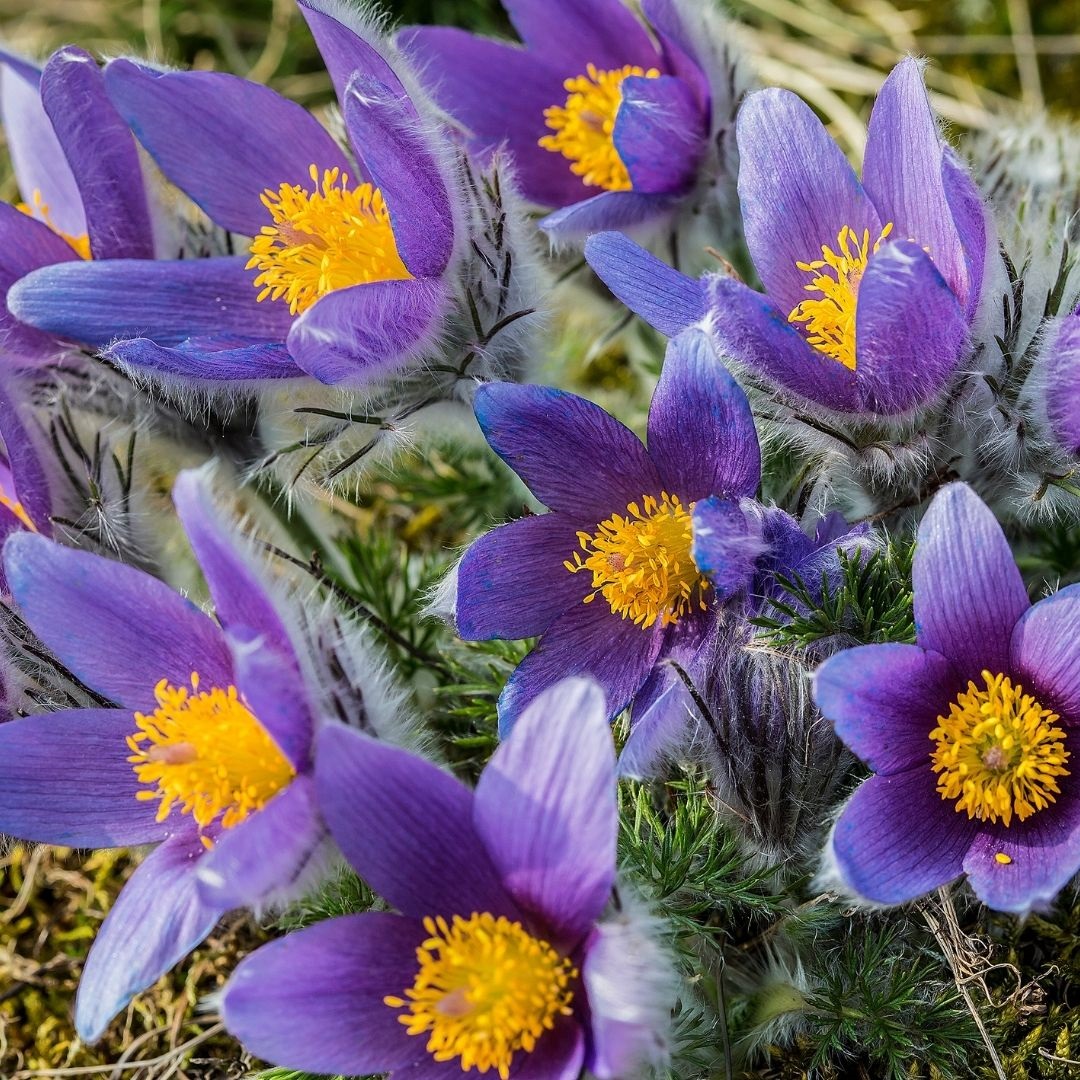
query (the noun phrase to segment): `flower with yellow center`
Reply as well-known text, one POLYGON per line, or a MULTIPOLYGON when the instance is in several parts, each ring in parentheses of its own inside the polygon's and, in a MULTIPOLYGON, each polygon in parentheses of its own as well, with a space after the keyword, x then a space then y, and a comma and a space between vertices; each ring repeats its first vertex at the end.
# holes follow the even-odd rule
MULTIPOLYGON (((191 673, 191 689, 173 686, 165 678, 155 686, 156 710, 150 714, 135 713, 136 732, 126 740, 133 755, 129 757, 139 782, 152 786, 135 794, 140 801, 161 800, 156 819, 162 822, 177 803, 182 814, 191 814, 202 831, 219 819, 222 829, 233 828, 263 806, 295 778, 295 770, 273 739, 246 706, 234 686, 201 691, 198 673, 191 673)), ((204 846, 212 846, 209 838, 203 837, 204 846)))
POLYGON ((69 245, 83 260, 91 260, 90 242, 88 234, 72 235, 64 232, 58 228, 52 220, 49 207, 44 201, 42 193, 39 189, 35 189, 32 194, 30 203, 20 202, 15 206, 19 211, 31 217, 41 221, 52 231, 66 241, 69 245))
POLYGON ((821 260, 795 263, 798 269, 814 275, 811 283, 804 287, 807 292, 820 294, 820 298, 803 300, 788 315, 788 322, 806 324, 807 341, 814 348, 852 370, 856 370, 856 316, 858 287, 872 254, 877 251, 893 230, 892 222, 886 224, 871 247, 870 231, 864 228, 861 238, 849 225, 842 227, 837 238, 837 251, 823 244, 821 260))
POLYGON ((398 1018, 410 1035, 428 1035, 427 1049, 438 1062, 459 1060, 463 1072, 496 1070, 502 1080, 508 1080, 515 1052, 531 1053, 544 1032, 552 1029, 558 1017, 571 1015, 572 983, 578 974, 570 960, 562 957, 548 943, 529 934, 520 923, 486 913, 474 913, 467 919, 455 915, 450 923, 442 917, 423 919, 428 936, 416 950, 419 967, 412 987, 404 990, 404 996, 386 996, 383 1003, 392 1008, 409 1010, 398 1018))
POLYGON ((1059 716, 1039 703, 1007 676, 983 671, 984 690, 971 682, 951 705, 948 717, 938 717, 938 725, 931 733, 933 771, 939 775, 937 789, 944 800, 957 799, 955 810, 966 812, 968 817, 1009 826, 1014 816, 1021 822, 1051 804, 1060 792, 1058 779, 1070 773, 1064 766, 1071 754, 1065 748, 1066 732, 1058 726, 1059 716))
POLYGON ((538 143, 542 148, 561 154, 570 161, 570 170, 589 186, 597 186, 609 191, 631 191, 632 183, 628 171, 612 140, 617 115, 622 102, 622 84, 627 77, 659 78, 660 71, 629 65, 617 70, 600 70, 588 63, 586 74, 567 79, 563 85, 569 94, 564 105, 554 105, 544 110, 545 123, 555 133, 541 138, 538 143))
POLYGON ((672 625, 695 608, 705 610, 704 592, 709 588, 708 579, 700 572, 691 555, 693 536, 691 514, 694 504, 684 507, 678 496, 662 492, 659 499, 649 495, 627 505, 625 515, 617 514, 599 523, 595 533, 578 532, 578 539, 586 558, 576 550, 563 566, 572 573, 587 571, 592 574, 591 592, 583 602, 592 603, 598 592, 607 601, 613 612, 647 630, 659 620, 663 626, 672 625))
POLYGON ((313 164, 310 168, 312 191, 298 185, 283 183, 276 192, 267 189, 261 198, 274 223, 263 227, 259 236, 253 238, 247 269, 259 270, 253 284, 260 289, 257 301, 284 299, 294 316, 308 309, 321 297, 336 290, 370 282, 408 279, 412 277, 399 256, 388 211, 380 191, 367 182, 350 189, 348 175, 335 168, 324 170, 320 181, 319 169, 313 164))

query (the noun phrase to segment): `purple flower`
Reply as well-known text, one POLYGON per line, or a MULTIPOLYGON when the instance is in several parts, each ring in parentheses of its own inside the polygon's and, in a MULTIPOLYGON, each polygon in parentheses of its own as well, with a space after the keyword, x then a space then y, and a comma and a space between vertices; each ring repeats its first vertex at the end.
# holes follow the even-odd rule
POLYGON ((312 0, 300 4, 334 82, 349 140, 360 170, 311 114, 266 87, 221 72, 156 70, 127 60, 111 61, 104 72, 112 101, 164 173, 226 231, 253 237, 249 254, 153 263, 129 258, 46 268, 23 280, 12 294, 11 307, 24 321, 98 348, 125 337, 105 354, 128 368, 165 382, 246 383, 310 375, 325 383, 362 382, 397 368, 436 340, 450 298, 446 276, 455 245, 455 211, 440 147, 395 70, 374 45, 312 0), (140 308, 117 317, 114 298, 132 294, 145 298, 140 308))
POLYGON ((372 913, 329 919, 263 947, 236 967, 220 1002, 226 1026, 255 1055, 284 1066, 316 1072, 451 1080, 474 1068, 519 1080, 574 1080, 586 1065, 599 1078, 630 1075, 643 1059, 661 1057, 663 1031, 673 1000, 642 1003, 640 989, 627 977, 626 926, 600 920, 615 881, 617 816, 614 756, 603 694, 587 680, 566 680, 537 700, 486 766, 474 793, 441 769, 418 757, 342 728, 324 730, 318 739, 317 790, 327 824, 352 866, 398 913, 372 913))
MULTIPOLYGON (((0 302, 15 283, 37 268, 89 259, 154 258, 154 242, 151 215, 134 139, 108 98, 100 69, 87 52, 69 45, 53 54, 42 68, 11 54, 0 52, 0 112, 22 201, 17 207, 0 202, 0 302)), ((0 338, 15 363, 52 359, 62 347, 53 335, 16 318, 0 303, 0 338)))
POLYGON ((3 551, 6 575, 23 620, 75 677, 112 706, 29 715, 0 725, 0 831, 25 840, 88 848, 158 844, 131 877, 103 924, 86 961, 76 1003, 76 1025, 82 1039, 95 1041, 118 1011, 205 938, 224 911, 240 906, 263 904, 309 873, 326 832, 315 809, 312 750, 313 718, 299 662, 282 618, 213 511, 199 473, 182 473, 173 492, 177 508, 215 600, 218 624, 162 583, 138 570, 23 532, 10 536, 3 551))
POLYGON ((936 496, 920 525, 913 571, 917 644, 867 645, 842 652, 826 661, 814 677, 817 703, 843 740, 875 773, 857 789, 834 828, 831 845, 843 877, 857 893, 875 902, 904 903, 965 874, 978 897, 993 909, 1023 913, 1048 903, 1080 867, 1080 786, 1076 781, 1076 754, 1080 739, 1080 586, 1072 586, 1032 605, 1006 540, 991 512, 967 486, 953 483, 936 496))
MULTIPOLYGON (((50 518, 53 508, 53 496, 50 473, 34 437, 24 422, 25 403, 9 380, 0 380, 0 436, 4 448, 0 452, 0 544, 13 532, 29 530, 48 536, 52 533, 50 518)), ((3 569, 0 565, 0 589, 7 590, 3 569)))
POLYGON ((694 647, 706 637, 720 602, 747 585, 759 547, 752 522, 739 506, 739 498, 754 495, 760 478, 760 455, 749 404, 700 332, 690 331, 671 342, 648 417, 648 450, 634 434, 592 402, 553 388, 497 383, 482 385, 475 399, 475 414, 489 443, 552 512, 503 525, 477 540, 466 552, 458 569, 456 617, 458 633, 467 640, 540 636, 540 642, 511 675, 499 701, 501 725, 508 730, 524 706, 542 690, 570 674, 590 675, 604 687, 611 716, 628 706, 659 658, 678 646, 694 647), (723 537, 712 549, 716 565, 707 573, 694 561, 692 515, 707 500, 711 528, 723 537), (721 548, 729 560, 721 567, 721 548))
POLYGON ((1051 429, 1055 437, 1070 455, 1080 456, 1080 307, 1066 316, 1048 333, 1050 344, 1046 365, 1045 403, 1051 429))
POLYGON ((918 62, 908 58, 895 68, 881 88, 870 122, 861 182, 811 109, 788 90, 770 89, 751 94, 741 106, 736 130, 740 156, 739 191, 747 246, 765 290, 764 296, 729 276, 711 276, 699 282, 681 275, 616 233, 593 237, 585 250, 590 263, 621 301, 666 334, 703 318, 723 351, 794 397, 843 413, 898 414, 936 400, 969 351, 969 328, 978 308, 993 241, 988 217, 972 180, 941 137, 924 88, 918 62))
POLYGON ((668 214, 694 185, 708 142, 711 119, 711 96, 697 41, 676 0, 644 0, 643 10, 656 39, 621 0, 505 0, 508 14, 525 44, 524 48, 443 27, 410 28, 400 35, 405 49, 423 65, 424 76, 438 103, 470 130, 473 149, 484 151, 505 143, 514 157, 525 196, 541 206, 560 208, 539 223, 555 239, 582 237, 591 231, 631 227, 668 214))

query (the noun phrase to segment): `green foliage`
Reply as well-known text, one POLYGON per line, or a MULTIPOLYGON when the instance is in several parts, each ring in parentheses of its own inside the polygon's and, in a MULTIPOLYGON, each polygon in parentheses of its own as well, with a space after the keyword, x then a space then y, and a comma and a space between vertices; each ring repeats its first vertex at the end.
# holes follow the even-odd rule
POLYGON ((365 912, 375 906, 376 898, 364 882, 348 867, 340 867, 336 874, 323 883, 317 890, 286 909, 277 920, 277 927, 284 932, 291 932, 329 918, 365 912))

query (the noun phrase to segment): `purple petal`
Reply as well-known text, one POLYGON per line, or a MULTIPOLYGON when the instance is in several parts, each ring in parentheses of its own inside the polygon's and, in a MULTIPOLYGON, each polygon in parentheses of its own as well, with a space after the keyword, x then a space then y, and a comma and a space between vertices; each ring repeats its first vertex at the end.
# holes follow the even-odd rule
POLYGON ((757 561, 766 549, 759 523, 736 503, 719 497, 711 497, 698 502, 693 512, 693 536, 692 557, 697 568, 708 576, 714 587, 716 599, 723 601, 748 588, 753 578, 757 561))
POLYGON ((783 89, 766 89, 748 95, 737 117, 737 137, 740 159, 738 186, 747 245, 756 268, 767 292, 786 315, 804 299, 808 275, 795 264, 820 259, 823 245, 835 248, 840 230, 846 225, 861 236, 865 228, 874 240, 883 226, 848 161, 812 110, 795 95, 783 89))
POLYGON ((125 1007, 134 995, 148 987, 206 938, 225 910, 202 901, 196 888, 195 869, 204 849, 196 836, 174 836, 152 852, 128 880, 98 932, 83 969, 76 1001, 75 1020, 79 1037, 90 1044, 102 1036, 111 1019, 125 1007))
POLYGON ((686 81, 693 89, 696 98, 703 110, 708 110, 710 101, 710 89, 707 77, 695 59, 702 42, 693 39, 694 30, 686 22, 676 0, 643 0, 642 7, 646 19, 655 32, 660 44, 664 61, 663 67, 686 81))
POLYGON ((1080 455, 1080 314, 1073 313, 1063 319, 1056 330, 1046 368, 1047 389, 1046 401, 1048 416, 1054 433, 1071 455, 1080 455))
POLYGON ((24 418, 34 425, 36 417, 27 409, 28 401, 7 379, 0 377, 0 434, 10 474, 10 487, 6 494, 10 497, 12 493, 41 532, 48 532, 52 503, 49 481, 42 463, 46 449, 39 445, 24 422, 24 418))
POLYGON ((606 191, 564 207, 540 219, 538 225, 554 243, 561 243, 582 239, 591 233, 612 230, 631 229, 637 226, 652 223, 674 211, 677 200, 670 194, 641 193, 633 191, 606 191))
POLYGON ((957 811, 936 792, 936 780, 928 758, 925 765, 890 775, 871 776, 856 791, 843 810, 832 835, 832 845, 845 880, 859 895, 878 903, 899 904, 919 897, 961 875, 964 857, 977 833, 978 822, 957 811))
POLYGON ((69 45, 53 54, 43 70, 40 87, 41 99, 61 145, 81 195, 92 254, 97 259, 154 258, 152 225, 138 153, 132 134, 108 98, 101 70, 91 56, 83 50, 69 45))
POLYGON ((913 565, 914 612, 918 645, 946 656, 963 678, 976 678, 984 668, 995 674, 1010 671, 1010 641, 1017 622, 1030 607, 1026 590, 1006 539, 992 512, 967 485, 953 482, 935 496, 919 527, 913 565))
POLYGON ((226 687, 232 682, 231 662, 218 627, 192 604, 149 574, 90 553, 69 549, 30 532, 10 536, 4 547, 5 572, 21 612, 34 632, 79 679, 122 706, 143 712, 155 709, 154 686, 163 678, 177 686, 189 686, 191 672, 197 671, 206 686, 226 687))
POLYGON ((1080 585, 1072 585, 1040 601, 1028 609, 1016 624, 1011 637, 1009 668, 1022 678, 1024 686, 1065 718, 1068 723, 1080 726, 1080 602, 1080 585))
POLYGON ((329 919, 263 946, 239 964, 224 989, 221 1012, 227 1028, 253 1055, 282 1066, 327 1074, 357 1075, 402 1068, 426 1056, 424 1039, 409 1036, 398 1018, 400 1011, 383 1004, 385 995, 399 995, 413 983, 418 966, 416 950, 426 935, 418 921, 387 913, 369 913, 329 919))
POLYGON ((648 422, 648 450, 667 488, 688 502, 710 495, 754 496, 760 480, 760 454, 753 417, 747 397, 720 361, 709 338, 700 330, 687 330, 669 343, 661 375, 650 406, 648 422))
POLYGON ((588 237, 584 250, 586 259, 595 272, 619 300, 661 333, 671 337, 704 318, 706 309, 704 289, 702 283, 675 270, 619 232, 606 232, 588 237))
POLYGON ((363 384, 392 373, 431 346, 439 334, 449 301, 447 289, 439 279, 419 278, 408 280, 378 281, 330 291, 296 320, 286 340, 291 354, 302 370, 326 384, 363 384))
POLYGON ((130 752, 125 739, 137 730, 130 711, 111 709, 83 709, 28 716, 0 724, 0 832, 24 840, 75 847, 104 848, 144 844, 164 840, 176 825, 155 822, 156 805, 136 799, 136 792, 143 789, 128 759, 130 752))
POLYGON ((951 147, 945 146, 942 164, 942 185, 962 249, 966 271, 966 291, 957 294, 965 309, 965 313, 969 321, 973 318, 982 297, 987 264, 991 259, 999 259, 997 237, 991 216, 970 174, 951 147))
POLYGON ((310 189, 309 167, 314 163, 320 171, 336 167, 349 174, 350 166, 332 138, 305 109, 264 86, 225 73, 206 71, 157 71, 123 59, 110 62, 105 69, 105 84, 116 107, 167 177, 222 227, 251 236, 270 223, 269 213, 259 200, 266 189, 276 192, 284 182, 310 189))
POLYGON ((924 86, 920 61, 908 57, 895 67, 880 90, 869 121, 863 171, 864 188, 878 210, 882 222, 894 222, 894 236, 925 246, 955 295, 965 299, 970 292, 964 255, 942 183, 943 141, 924 86))
POLYGON ((223 384, 256 387, 265 380, 305 378, 307 374, 295 363, 283 342, 238 342, 233 337, 204 337, 186 338, 173 347, 162 346, 149 339, 139 337, 119 341, 101 351, 101 355, 131 375, 188 389, 196 385, 219 389, 223 384))
POLYGON ((274 894, 292 891, 310 875, 311 865, 326 835, 317 807, 313 779, 301 775, 280 792, 261 809, 235 827, 220 834, 213 849, 200 859, 197 874, 200 893, 205 901, 225 909, 258 905, 274 894))
POLYGON ((120 338, 147 337, 167 346, 201 334, 244 334, 248 340, 283 340, 293 322, 285 303, 258 303, 252 274, 244 270, 244 256, 171 261, 120 260, 65 263, 43 267, 17 282, 8 293, 8 307, 18 319, 56 335, 101 348, 120 338))
POLYGON ((871 258, 860 285, 856 315, 856 357, 859 392, 865 409, 884 414, 901 413, 940 397, 967 350, 967 323, 958 301, 928 255, 915 244, 903 241, 889 244, 871 258))
POLYGON ((705 147, 704 118, 689 86, 681 79, 671 76, 652 78, 629 76, 621 85, 622 101, 617 112, 612 138, 615 149, 628 171, 634 192, 661 194, 684 191, 692 185, 705 147))
POLYGON ((658 776, 662 766, 682 748, 692 730, 691 701, 685 685, 670 665, 660 662, 652 671, 635 699, 631 720, 630 734, 618 758, 618 773, 620 777, 648 780, 658 776))
POLYGON ((475 792, 474 821, 504 883, 521 907, 540 916, 554 946, 568 952, 584 938, 608 901, 614 881, 618 825, 614 751, 603 691, 593 681, 567 678, 536 698, 521 716, 509 738, 500 745, 482 773, 475 792))
MULTIPOLYGON (((517 1058, 512 1069, 512 1080, 576 1080, 582 1073, 585 1055, 585 1035, 575 1018, 558 1018, 552 1030, 543 1033, 532 1052, 517 1058)), ((410 1072, 405 1074, 406 1080, 419 1080, 410 1072)))
POLYGON ((415 108, 380 82, 359 73, 350 80, 343 114, 349 138, 369 179, 383 194, 401 260, 414 277, 439 277, 447 267, 454 245, 454 216, 446 183, 428 142, 418 129, 415 108))
POLYGON ((646 494, 659 494, 663 484, 641 441, 631 431, 597 405, 568 392, 549 387, 490 382, 479 387, 473 403, 478 422, 491 448, 519 475, 537 498, 552 510, 563 511, 580 520, 600 522, 646 494))
POLYGON ((459 635, 466 640, 515 639, 540 635, 560 613, 581 602, 589 587, 589 576, 569 573, 563 564, 580 545, 577 537, 578 525, 566 515, 554 513, 531 516, 496 528, 475 541, 466 551, 458 569, 455 623, 459 635))
POLYGON ((404 914, 417 917, 482 912, 519 918, 513 901, 507 896, 483 842, 473 824, 473 793, 447 772, 402 749, 386 745, 350 729, 334 725, 318 734, 315 771, 319 802, 330 831, 348 860, 370 886, 404 914))
POLYGON ((608 714, 611 719, 626 708, 645 681, 664 643, 665 632, 658 622, 647 630, 612 613, 601 596, 591 603, 575 605, 559 617, 542 636, 537 644, 510 676, 499 699, 500 732, 505 736, 510 732, 527 706, 549 687, 569 676, 589 676, 601 685, 608 704, 608 714))
POLYGON ((963 687, 948 661, 939 654, 906 644, 880 644, 847 649, 827 659, 814 675, 814 697, 824 717, 832 722, 840 739, 877 774, 892 774, 919 765, 927 767, 934 747, 929 735, 963 687))

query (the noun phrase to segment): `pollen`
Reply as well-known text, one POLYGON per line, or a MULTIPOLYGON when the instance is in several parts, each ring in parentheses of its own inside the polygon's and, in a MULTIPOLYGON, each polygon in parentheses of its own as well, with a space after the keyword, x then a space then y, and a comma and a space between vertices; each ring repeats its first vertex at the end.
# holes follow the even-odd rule
POLYGON ((411 275, 400 258, 388 211, 380 190, 365 182, 350 189, 348 175, 336 168, 324 170, 320 181, 318 167, 310 166, 312 191, 294 184, 281 184, 277 192, 267 189, 261 198, 274 223, 263 226, 259 235, 253 239, 246 269, 259 271, 253 282, 260 291, 257 300, 285 300, 294 316, 306 310, 325 294, 339 289, 377 281, 410 279, 411 275))
POLYGON ((426 1049, 438 1063, 458 1060, 463 1072, 496 1070, 502 1080, 507 1080, 515 1053, 531 1053, 544 1032, 553 1029, 557 1017, 571 1015, 572 982, 579 974, 568 959, 561 957, 548 943, 530 935, 520 923, 486 913, 473 913, 468 919, 455 915, 450 923, 442 917, 423 919, 428 936, 416 950, 419 967, 413 985, 400 996, 385 996, 384 1003, 391 1008, 408 1010, 398 1017, 410 1035, 428 1035, 426 1049))
POLYGON ((659 620, 663 626, 675 623, 695 608, 705 610, 704 594, 710 584, 692 560, 692 522, 690 514, 694 504, 684 507, 677 496, 662 492, 659 499, 649 495, 627 505, 626 514, 616 514, 599 524, 594 534, 577 533, 582 552, 574 551, 564 567, 572 573, 584 571, 592 573, 591 591, 584 602, 591 603, 599 593, 614 613, 646 630, 659 620))
POLYGON ((973 818, 1009 826, 1014 817, 1022 821, 1051 804, 1060 792, 1058 779, 1070 773, 1064 766, 1070 755, 1065 748, 1066 732, 1058 726, 1059 716, 1043 706, 1005 675, 983 671, 984 690, 971 681, 950 708, 949 717, 938 717, 938 725, 929 735, 935 746, 931 754, 934 772, 938 774, 937 790, 944 800, 957 799, 955 809, 973 818))
POLYGON ((841 228, 837 238, 837 250, 822 245, 822 259, 809 262, 796 262, 797 269, 813 275, 811 282, 804 287, 807 292, 818 295, 813 299, 803 300, 788 315, 788 322, 806 324, 807 341, 814 348, 852 370, 856 369, 856 316, 858 287, 872 254, 876 252, 895 227, 889 222, 871 246, 870 231, 865 229, 860 237, 849 225, 841 228))
POLYGON ((16 208, 23 213, 42 222, 55 233, 67 242, 72 249, 84 260, 91 260, 90 242, 88 234, 73 235, 64 232, 58 228, 52 220, 49 206, 44 202, 42 193, 38 188, 32 192, 31 203, 18 203, 16 208))
POLYGON ((156 820, 163 821, 177 804, 182 814, 191 814, 202 831, 219 819, 221 828, 233 828, 263 806, 295 777, 295 770, 270 735, 243 702, 234 686, 201 691, 199 675, 193 672, 190 688, 176 687, 163 678, 154 688, 158 708, 149 715, 134 713, 137 731, 127 739, 129 759, 140 782, 149 786, 135 795, 141 801, 160 800, 156 820))
POLYGON ((629 75, 656 79, 661 73, 655 68, 646 70, 638 66, 628 66, 615 70, 600 70, 588 63, 587 74, 567 79, 563 85, 569 94, 564 105, 554 105, 544 110, 545 123, 555 133, 541 138, 538 143, 542 148, 561 154, 570 161, 570 170, 587 185, 614 191, 631 190, 632 184, 628 171, 612 141, 617 114, 622 102, 622 84, 629 75))

